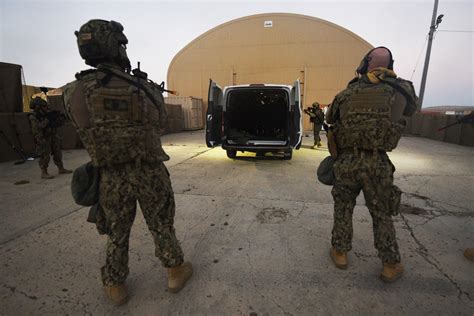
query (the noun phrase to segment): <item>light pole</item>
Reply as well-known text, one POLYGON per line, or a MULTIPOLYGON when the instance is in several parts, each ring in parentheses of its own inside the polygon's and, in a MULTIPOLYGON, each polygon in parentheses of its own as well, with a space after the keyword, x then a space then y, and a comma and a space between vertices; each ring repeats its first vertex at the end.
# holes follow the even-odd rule
POLYGON ((419 98, 418 111, 420 111, 422 106, 425 88, 428 69, 433 38, 436 30, 441 22, 444 15, 442 14, 437 17, 438 0, 435 0, 432 18, 429 34, 429 36, 426 54, 421 83, 420 87, 419 98))

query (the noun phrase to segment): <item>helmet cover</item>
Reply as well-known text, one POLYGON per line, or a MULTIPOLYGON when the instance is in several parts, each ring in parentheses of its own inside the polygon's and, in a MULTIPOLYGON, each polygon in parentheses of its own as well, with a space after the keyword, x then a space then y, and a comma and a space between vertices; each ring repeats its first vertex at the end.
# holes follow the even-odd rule
POLYGON ((123 26, 119 23, 115 21, 109 21, 97 19, 89 21, 81 26, 80 30, 75 32, 77 39, 77 43, 81 57, 85 60, 86 64, 96 67, 99 63, 107 62, 117 64, 123 68, 126 72, 130 71, 131 66, 126 51, 126 45, 128 40, 123 32, 123 26))

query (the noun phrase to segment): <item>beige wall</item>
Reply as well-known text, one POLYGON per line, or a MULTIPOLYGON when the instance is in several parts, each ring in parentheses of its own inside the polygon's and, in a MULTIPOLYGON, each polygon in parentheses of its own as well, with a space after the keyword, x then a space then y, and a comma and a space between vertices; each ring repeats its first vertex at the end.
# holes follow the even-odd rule
MULTIPOLYGON (((315 101, 325 104, 330 103, 337 92, 344 88, 349 80, 354 77, 354 71, 361 59, 372 46, 353 33, 339 26, 317 18, 294 14, 276 13, 278 14, 260 14, 237 19, 221 25, 205 33, 184 47, 173 59, 168 69, 167 84, 170 90, 177 90, 180 96, 191 96, 203 99, 207 105, 209 77, 222 86, 235 84, 268 83, 292 84, 298 77, 303 84, 302 89, 304 107, 309 106, 315 101), (272 21, 273 27, 264 27, 264 21, 272 21)), ((304 126, 306 130, 310 129, 309 118, 305 116, 304 126)))

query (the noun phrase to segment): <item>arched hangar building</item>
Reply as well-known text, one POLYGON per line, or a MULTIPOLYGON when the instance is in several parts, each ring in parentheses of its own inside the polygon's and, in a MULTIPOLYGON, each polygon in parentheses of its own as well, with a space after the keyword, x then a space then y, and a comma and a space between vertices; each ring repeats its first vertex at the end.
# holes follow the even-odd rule
MULTIPOLYGON (((317 101, 322 104, 329 104, 335 95, 346 86, 348 81, 354 77, 355 70, 361 59, 373 46, 363 39, 349 30, 327 21, 305 15, 282 13, 270 13, 249 16, 230 21, 211 29, 188 44, 173 58, 168 69, 167 82, 169 89, 178 91, 180 96, 191 96, 203 99, 205 112, 210 77, 221 86, 262 83, 291 84, 299 77, 301 83, 302 105, 306 107, 317 101)), ((309 118, 304 116, 304 130, 311 130, 309 118)))

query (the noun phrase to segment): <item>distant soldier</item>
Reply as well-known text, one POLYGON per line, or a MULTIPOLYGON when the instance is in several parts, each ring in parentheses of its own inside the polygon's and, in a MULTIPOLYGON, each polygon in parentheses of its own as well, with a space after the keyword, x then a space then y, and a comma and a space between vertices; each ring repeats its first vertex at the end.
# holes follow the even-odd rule
POLYGON ((90 20, 75 33, 80 54, 87 64, 96 68, 83 71, 75 75, 77 80, 67 85, 64 93, 66 109, 77 129, 83 143, 100 175, 99 194, 99 204, 103 211, 108 235, 106 264, 101 269, 104 288, 107 296, 117 305, 125 303, 128 297, 125 282, 129 272, 128 261, 129 239, 138 201, 149 229, 153 236, 155 244, 155 254, 168 270, 168 289, 173 292, 179 291, 191 276, 193 271, 191 263, 183 261, 183 253, 174 230, 175 200, 168 171, 163 162, 170 158, 163 150, 160 139, 160 130, 165 127, 166 117, 163 97, 159 86, 147 79, 147 74, 136 69, 130 74, 130 62, 126 53, 127 38, 124 34, 122 25, 116 21, 90 20))
POLYGON ((383 269, 380 276, 383 281, 392 282, 402 275, 403 269, 396 239, 394 226, 391 217, 398 214, 399 210, 401 191, 393 183, 393 174, 395 169, 386 152, 395 149, 401 136, 404 125, 401 115, 412 116, 416 110, 417 99, 411 82, 398 78, 394 72, 391 52, 386 47, 377 47, 369 52, 363 59, 357 71, 359 75, 350 82, 347 88, 337 95, 328 110, 326 120, 332 125, 328 135, 328 144, 331 154, 335 160, 334 167, 335 183, 332 190, 334 201, 334 224, 332 232, 332 247, 330 255, 336 266, 342 269, 347 269, 347 252, 351 250, 351 243, 353 234, 352 223, 352 216, 357 197, 362 190, 373 221, 374 243, 383 264, 383 269))
POLYGON ((59 174, 68 174, 73 172, 64 168, 62 160, 61 142, 61 138, 56 129, 64 123, 64 119, 58 111, 51 111, 48 106, 48 103, 40 97, 36 97, 30 101, 30 107, 33 111, 29 116, 32 132, 36 145, 36 152, 39 157, 39 164, 41 171, 41 179, 50 179, 55 178, 47 172, 51 154, 53 156, 53 160, 59 170, 59 174))
POLYGON ((321 110, 320 105, 317 101, 312 104, 312 107, 309 107, 303 111, 310 116, 310 122, 314 124, 313 125, 314 143, 313 148, 320 147, 322 146, 321 139, 319 134, 323 125, 325 116, 323 111, 321 110))

